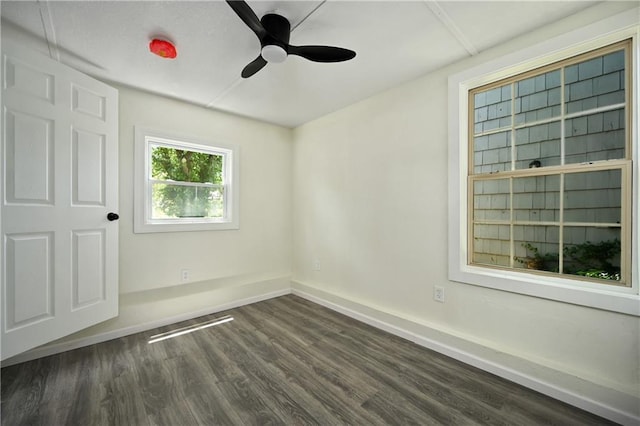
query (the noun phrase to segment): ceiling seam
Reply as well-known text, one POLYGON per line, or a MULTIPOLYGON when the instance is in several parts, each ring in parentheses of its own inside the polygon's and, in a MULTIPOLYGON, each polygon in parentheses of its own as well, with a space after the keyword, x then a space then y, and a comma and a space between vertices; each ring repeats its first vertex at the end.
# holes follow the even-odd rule
POLYGON ((45 38, 48 48, 50 56, 55 60, 60 61, 60 53, 58 49, 54 26, 51 13, 49 7, 48 1, 38 0, 39 10, 42 25, 45 38))
POLYGON ((447 29, 464 48, 471 56, 476 56, 479 52, 450 17, 438 3, 437 1, 424 0, 424 2, 430 10, 444 25, 447 29))
POLYGON ((226 88, 218 95, 216 96, 209 102, 205 105, 209 108, 214 107, 217 102, 221 99, 225 97, 228 93, 236 87, 242 82, 243 78, 239 77, 238 77, 226 88))
POLYGON ((297 28, 313 14, 322 6, 326 3, 327 0, 324 0, 319 4, 304 17, 294 26, 291 28, 290 32, 292 32, 297 28))

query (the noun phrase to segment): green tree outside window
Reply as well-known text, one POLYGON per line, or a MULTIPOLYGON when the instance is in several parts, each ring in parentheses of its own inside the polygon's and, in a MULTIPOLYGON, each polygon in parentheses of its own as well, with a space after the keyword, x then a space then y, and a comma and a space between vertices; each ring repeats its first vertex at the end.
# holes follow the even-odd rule
POLYGON ((220 155, 154 145, 151 151, 151 169, 153 209, 153 218, 203 217, 208 218, 220 218, 224 216, 224 178, 223 173, 224 155, 220 155))

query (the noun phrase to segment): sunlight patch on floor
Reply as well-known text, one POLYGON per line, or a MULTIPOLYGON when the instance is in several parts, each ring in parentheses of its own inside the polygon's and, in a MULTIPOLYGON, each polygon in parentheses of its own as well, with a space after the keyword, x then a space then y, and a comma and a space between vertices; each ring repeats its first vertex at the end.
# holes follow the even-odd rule
POLYGON ((176 337, 214 326, 229 322, 235 319, 231 316, 228 315, 226 316, 209 321, 185 327, 159 334, 151 336, 149 339, 148 344, 159 342, 164 340, 176 337))

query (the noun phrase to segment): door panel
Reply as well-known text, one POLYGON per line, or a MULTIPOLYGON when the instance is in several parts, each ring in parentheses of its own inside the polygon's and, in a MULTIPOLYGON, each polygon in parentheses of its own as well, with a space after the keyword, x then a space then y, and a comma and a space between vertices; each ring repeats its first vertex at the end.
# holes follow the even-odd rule
POLYGON ((98 134, 88 131, 74 128, 72 131, 73 142, 72 151, 72 178, 73 204, 77 206, 82 205, 87 205, 104 206, 105 170, 105 154, 106 150, 105 143, 106 136, 103 134, 98 134))
POLYGON ((106 295, 105 280, 104 274, 105 270, 104 264, 105 258, 105 241, 103 229, 87 231, 74 231, 73 240, 73 303, 71 308, 74 310, 85 307, 92 304, 104 301, 106 295))
POLYGON ((7 160, 6 177, 6 201, 11 204, 22 203, 45 204, 52 204, 54 180, 53 135, 53 122, 45 118, 9 110, 5 112, 6 145, 5 150, 7 160))
POLYGON ((88 116, 96 118, 102 121, 105 121, 105 107, 107 99, 105 97, 86 88, 75 85, 72 85, 72 110, 75 112, 88 115, 88 116))
POLYGON ((9 56, 5 60, 5 67, 6 71, 5 86, 8 91, 15 91, 26 97, 31 97, 43 100, 53 105, 54 76, 24 63, 15 57, 9 56))
POLYGON ((19 234, 6 236, 7 280, 6 296, 7 300, 7 330, 13 330, 26 326, 34 322, 51 318, 54 314, 52 285, 54 281, 52 276, 53 252, 53 236, 50 232, 40 234, 19 234))
POLYGON ((3 71, 2 82, 3 151, 2 220, 2 311, 1 319, 2 359, 6 358, 116 316, 118 311, 117 254, 118 223, 107 221, 107 213, 117 211, 117 90, 39 54, 3 41, 2 46, 3 71))

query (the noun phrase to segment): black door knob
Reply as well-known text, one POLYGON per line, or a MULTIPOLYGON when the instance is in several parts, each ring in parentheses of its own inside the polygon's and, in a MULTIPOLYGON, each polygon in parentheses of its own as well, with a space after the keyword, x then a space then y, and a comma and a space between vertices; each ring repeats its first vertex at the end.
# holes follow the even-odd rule
POLYGON ((107 214, 107 219, 110 221, 114 221, 119 219, 119 215, 115 213, 111 212, 107 214))

